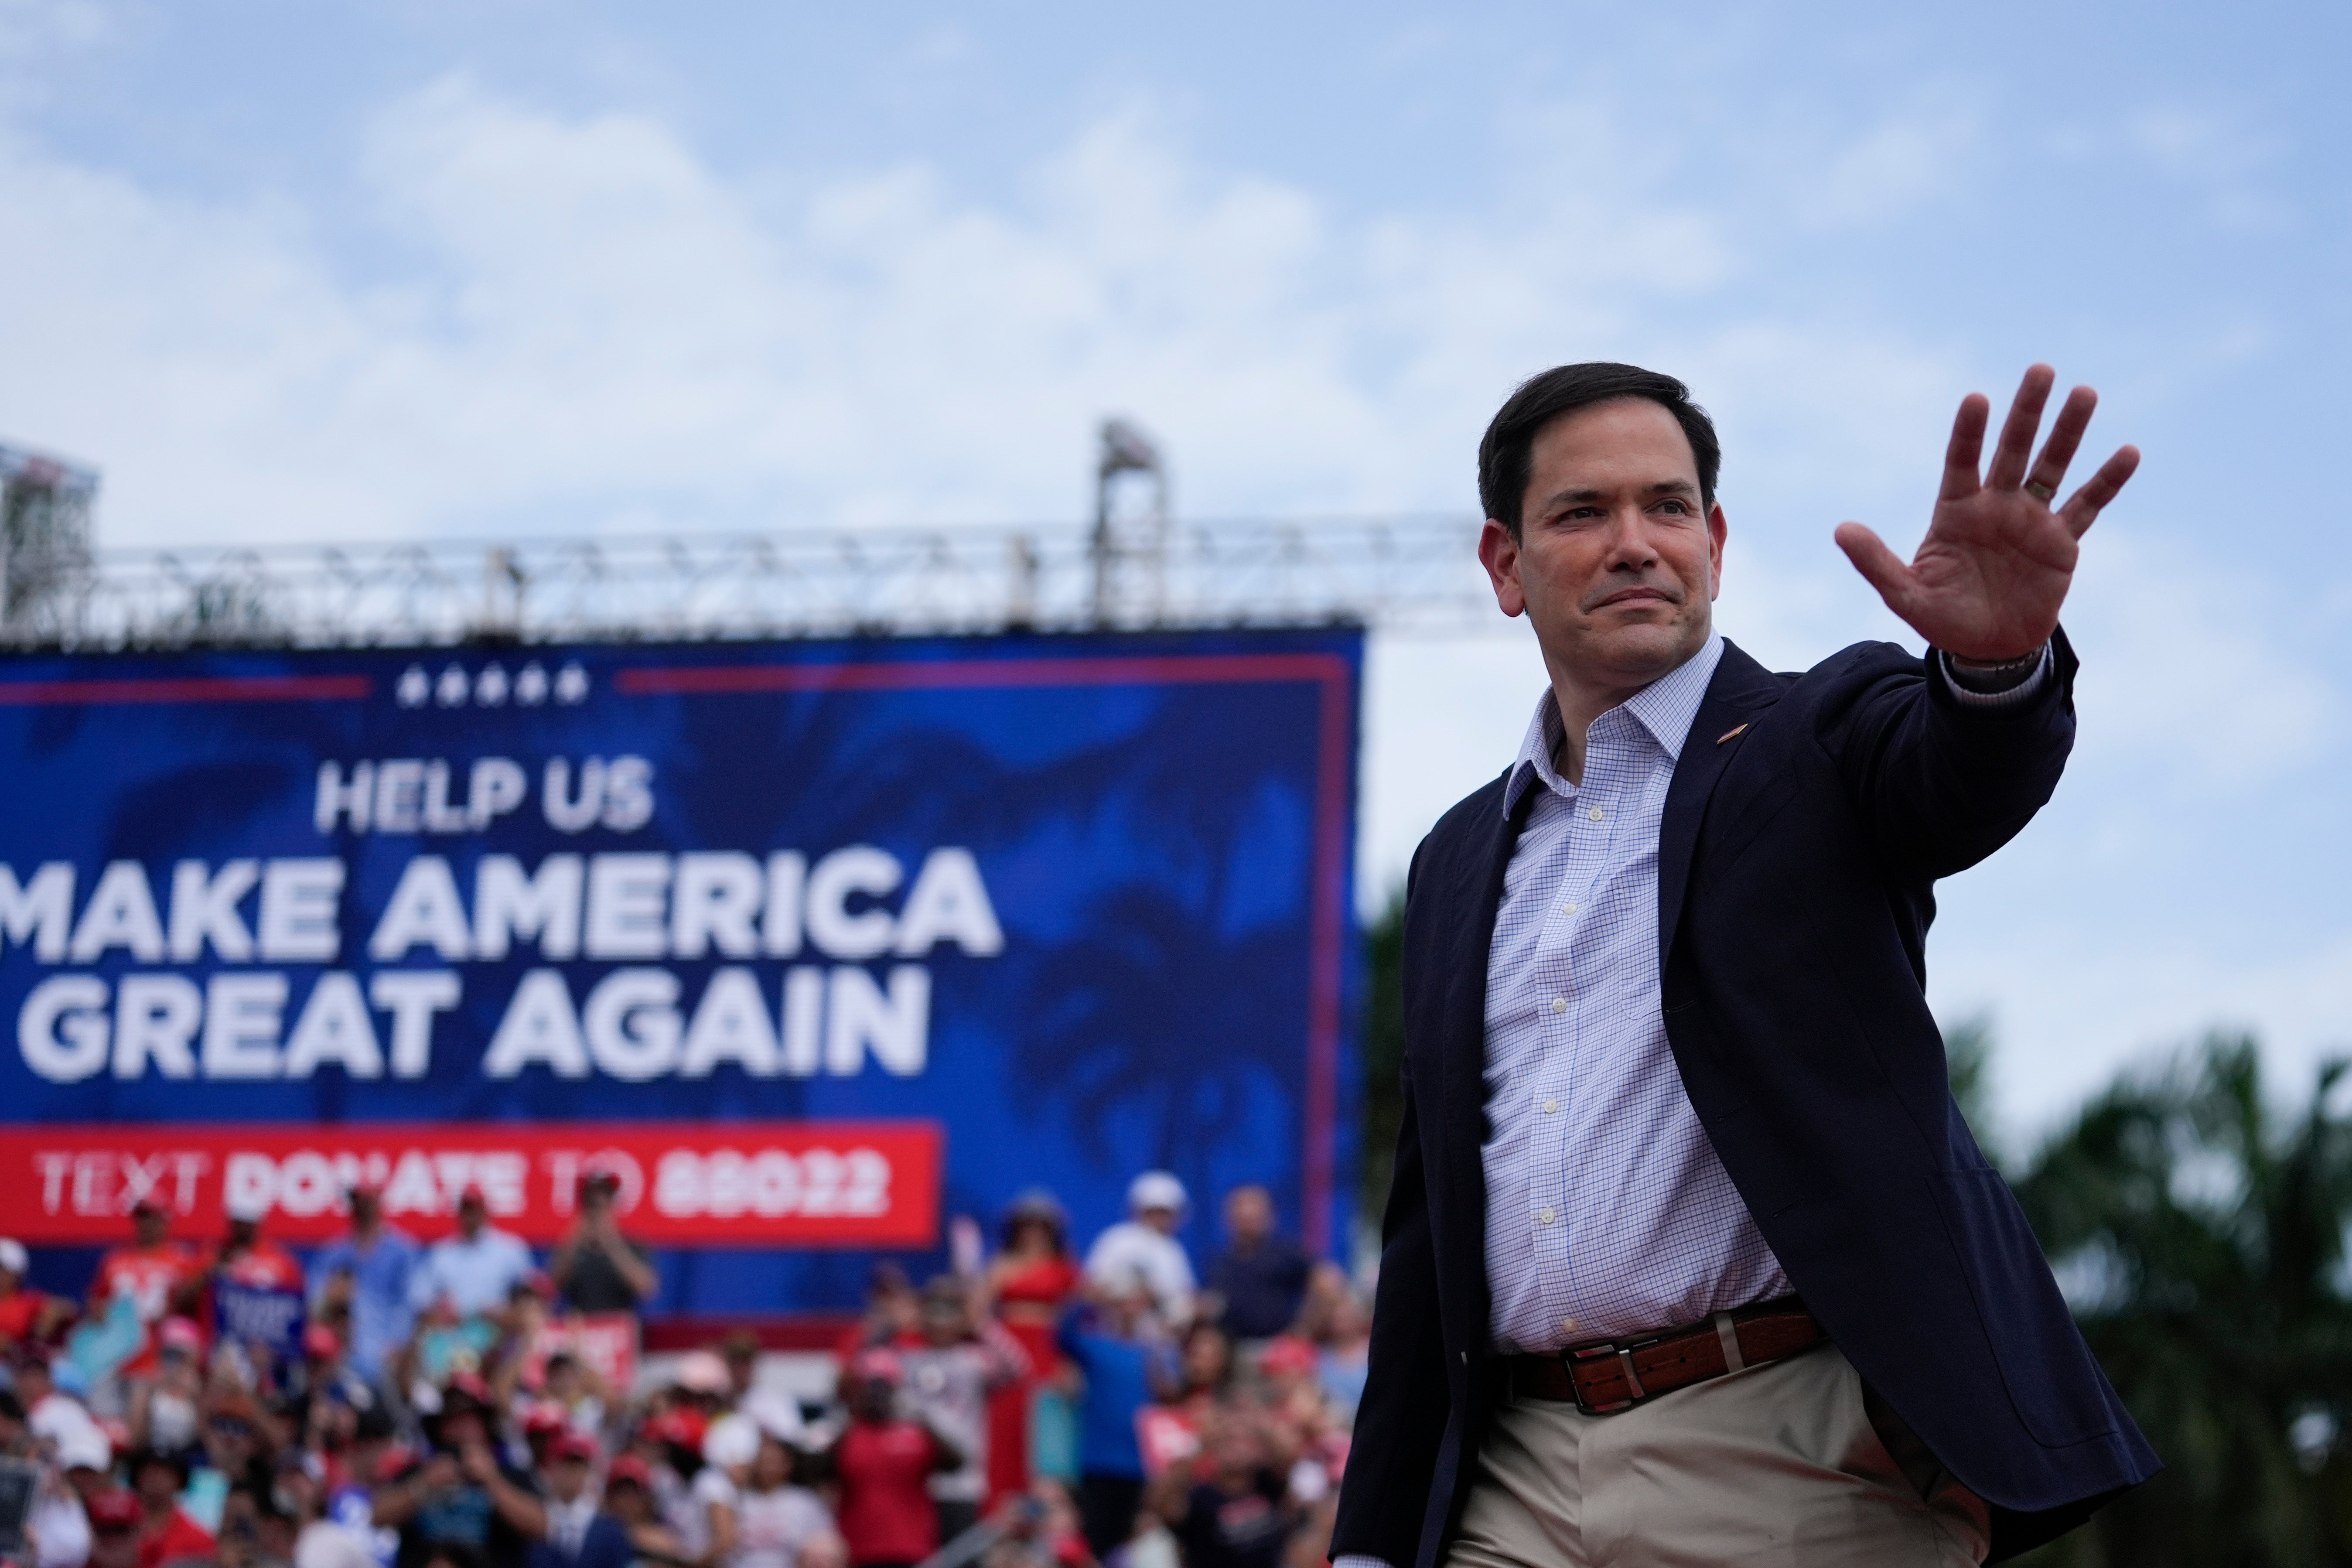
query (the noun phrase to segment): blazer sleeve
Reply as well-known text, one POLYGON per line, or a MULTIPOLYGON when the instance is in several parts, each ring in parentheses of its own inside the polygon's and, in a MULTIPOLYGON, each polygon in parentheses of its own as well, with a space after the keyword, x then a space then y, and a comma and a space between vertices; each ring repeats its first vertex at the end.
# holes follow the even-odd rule
POLYGON ((1986 858, 2021 830, 2054 791, 2074 737, 2073 687, 2077 662, 2062 631, 2053 637, 2053 677, 2033 699, 2002 709, 1970 708, 1956 700, 1933 649, 1925 664, 1888 646, 1865 650, 1819 715, 1818 739, 1837 767, 1857 814, 1885 862, 1903 873, 1933 879, 1957 874, 1986 858))
POLYGON ((1427 1194, 1413 1086, 1408 1067, 1392 1184, 1383 1221, 1383 1241, 1367 1376, 1343 1481, 1329 1556, 1369 1556, 1396 1566, 1415 1563, 1450 1402, 1427 1194))

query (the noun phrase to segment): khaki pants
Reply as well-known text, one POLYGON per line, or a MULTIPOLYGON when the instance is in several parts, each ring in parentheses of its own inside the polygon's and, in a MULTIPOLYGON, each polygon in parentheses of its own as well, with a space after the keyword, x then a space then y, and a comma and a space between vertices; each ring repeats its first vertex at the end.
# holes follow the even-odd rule
POLYGON ((1866 1397, 1858 1375, 1833 1345, 1825 1345, 1678 1390, 1614 1415, 1587 1415, 1571 1405, 1524 1397, 1500 1400, 1488 1426, 1447 1568, 1720 1568, 1728 1564, 1830 1568, 1975 1568, 1990 1547, 1986 1505, 1948 1475, 1885 1407, 1866 1397))

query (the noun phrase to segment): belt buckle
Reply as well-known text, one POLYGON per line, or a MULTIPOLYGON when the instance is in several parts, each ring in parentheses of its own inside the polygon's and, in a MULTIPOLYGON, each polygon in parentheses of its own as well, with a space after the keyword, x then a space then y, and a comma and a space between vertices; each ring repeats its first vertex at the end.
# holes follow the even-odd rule
POLYGON ((1566 1349, 1561 1352, 1577 1407, 1589 1415, 1605 1415, 1623 1412, 1649 1397, 1641 1384, 1632 1362, 1632 1351, 1652 1342, 1646 1340, 1624 1342, 1608 1342, 1566 1349), (1615 1358, 1630 1392, 1629 1398, 1602 1405, 1589 1402, 1576 1375, 1578 1364, 1615 1358))

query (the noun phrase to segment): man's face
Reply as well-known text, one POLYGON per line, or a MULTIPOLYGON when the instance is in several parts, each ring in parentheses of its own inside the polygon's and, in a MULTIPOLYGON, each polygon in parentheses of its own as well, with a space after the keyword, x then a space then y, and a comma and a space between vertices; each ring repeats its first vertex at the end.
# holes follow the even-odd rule
POLYGON ((1721 508, 1702 506, 1695 457, 1677 420, 1663 406, 1647 399, 1624 398, 1580 409, 1544 426, 1532 444, 1519 539, 1513 540, 1500 520, 1488 520, 1479 545, 1500 605, 1507 615, 1528 614, 1550 669, 1604 688, 1642 686, 1673 669, 1703 646, 1711 629, 1711 603, 1718 587, 1726 525, 1721 508))
POLYGON ((379 1195, 372 1190, 352 1191, 348 1197, 354 1225, 361 1228, 372 1227, 377 1221, 381 1212, 379 1195))
POLYGON ((147 1206, 137 1210, 133 1218, 135 1242, 141 1248, 152 1248, 163 1246, 168 1237, 169 1216, 158 1207, 147 1206))
POLYGON ((487 1215, 486 1206, 481 1199, 470 1196, 460 1202, 457 1215, 458 1228, 469 1239, 478 1235, 486 1222, 487 1215))
POLYGON ((586 1489, 592 1475, 591 1466, 586 1459, 568 1456, 551 1464, 547 1472, 551 1490, 559 1501, 569 1503, 578 1499, 586 1489))
POLYGON ((1226 1200, 1226 1222, 1229 1234, 1239 1242, 1251 1243, 1263 1239, 1272 1230, 1273 1214, 1269 1197, 1261 1188, 1244 1187, 1233 1192, 1226 1200))
POLYGON ((1154 1207, 1142 1210, 1138 1217, 1143 1225, 1163 1235, 1172 1235, 1178 1227, 1179 1216, 1174 1208, 1154 1207))

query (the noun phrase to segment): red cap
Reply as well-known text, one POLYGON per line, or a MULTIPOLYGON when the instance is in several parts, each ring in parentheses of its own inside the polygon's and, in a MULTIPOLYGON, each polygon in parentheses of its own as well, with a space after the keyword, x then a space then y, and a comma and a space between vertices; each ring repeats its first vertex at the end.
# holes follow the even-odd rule
POLYGON ((652 1481, 651 1468, 645 1459, 634 1454, 624 1453, 614 1458, 608 1468, 605 1483, 607 1489, 622 1484, 633 1484, 650 1490, 652 1481))
POLYGON ((548 1446, 547 1458, 549 1463, 570 1461, 593 1463, 599 1454, 599 1447, 594 1439, 583 1433, 568 1428, 554 1436, 548 1446))
POLYGON ((90 1525, 97 1530, 136 1528, 142 1522, 143 1512, 138 1498, 129 1489, 117 1488, 100 1492, 88 1499, 85 1505, 90 1525))
POLYGON ((341 1342, 333 1330, 323 1324, 315 1322, 306 1326, 302 1338, 302 1351, 306 1357, 318 1360, 331 1360, 341 1352, 341 1342))
POLYGON ((569 1424, 568 1415, 561 1405, 551 1402, 534 1404, 524 1415, 520 1426, 526 1436, 549 1436, 567 1430, 569 1424))
POLYGON ((159 1343, 165 1348, 176 1348, 193 1351, 201 1350, 204 1341, 203 1333, 197 1324, 190 1319, 176 1316, 164 1319, 158 1331, 159 1343))
POLYGON ((457 1202, 459 1207, 473 1205, 487 1207, 487 1198, 483 1188, 478 1184, 470 1184, 461 1190, 457 1202))
POLYGON ((902 1359, 894 1351, 879 1347, 864 1350, 852 1359, 849 1369, 852 1376, 857 1380, 898 1385, 903 1381, 904 1371, 902 1359))
POLYGON ((643 1427, 643 1434, 656 1441, 688 1447, 698 1452, 708 1426, 700 1413, 685 1407, 677 1407, 663 1412, 648 1420, 643 1427))

